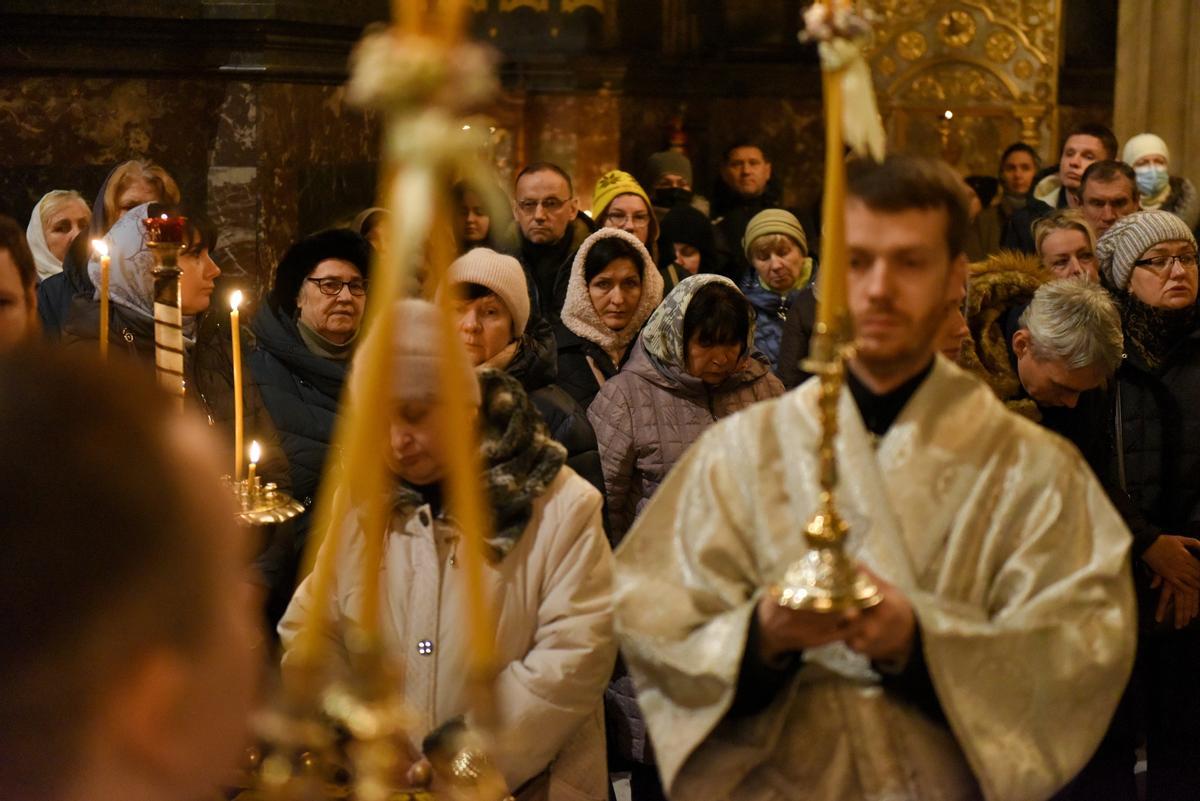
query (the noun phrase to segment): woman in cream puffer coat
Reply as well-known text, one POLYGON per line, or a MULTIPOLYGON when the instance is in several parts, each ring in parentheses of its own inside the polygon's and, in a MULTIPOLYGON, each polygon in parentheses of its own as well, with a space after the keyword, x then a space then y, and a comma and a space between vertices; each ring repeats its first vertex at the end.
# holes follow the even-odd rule
MULTIPOLYGON (((612 632, 612 555, 601 525, 601 495, 565 464, 565 450, 550 438, 518 381, 503 373, 486 369, 480 373, 479 415, 486 490, 495 530, 487 542, 483 589, 493 611, 498 675, 493 689, 501 729, 493 759, 514 794, 567 801, 603 801, 608 789, 601 699, 617 654, 612 632)), ((437 348, 434 307, 421 301, 403 301, 396 317, 406 320, 392 367, 394 406, 389 466, 397 478, 392 495, 393 513, 384 546, 380 619, 384 647, 404 678, 403 695, 416 720, 409 733, 414 749, 421 750, 423 740, 470 721, 466 660, 473 646, 463 611, 467 589, 459 555, 464 544, 442 501, 436 432, 439 404, 436 399, 436 354, 420 351, 437 348)), ((302 624, 318 603, 327 603, 333 625, 325 634, 333 652, 348 657, 344 632, 360 618, 365 537, 356 515, 348 516, 335 555, 322 552, 318 559, 336 559, 332 595, 315 599, 311 575, 298 590, 280 626, 287 668, 302 624)))

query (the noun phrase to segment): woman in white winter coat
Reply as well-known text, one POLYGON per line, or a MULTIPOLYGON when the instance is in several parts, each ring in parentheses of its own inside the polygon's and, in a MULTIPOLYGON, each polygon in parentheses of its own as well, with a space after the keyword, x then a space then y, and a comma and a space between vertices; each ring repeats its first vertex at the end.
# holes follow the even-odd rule
MULTIPOLYGON (((601 526, 601 494, 565 465, 565 450, 550 438, 518 381, 499 371, 485 370, 470 378, 478 413, 486 491, 495 531, 487 543, 484 588, 495 618, 495 646, 499 670, 494 689, 501 730, 495 764, 516 796, 586 801, 607 799, 608 784, 604 743, 602 697, 617 654, 612 631, 612 555, 601 526)), ((416 750, 469 722, 467 655, 473 647, 463 613, 466 588, 458 552, 464 545, 442 502, 441 482, 448 464, 439 431, 447 406, 438 395, 438 370, 443 357, 433 305, 410 299, 399 303, 391 366, 392 384, 389 469, 394 476, 393 513, 384 548, 380 615, 383 644, 404 678, 404 696, 418 723, 408 732, 416 750)), ((333 626, 327 633, 335 652, 345 655, 344 632, 360 618, 364 533, 352 513, 341 536, 330 603, 333 626)), ((302 623, 316 603, 311 577, 300 586, 279 626, 287 663, 302 623)))

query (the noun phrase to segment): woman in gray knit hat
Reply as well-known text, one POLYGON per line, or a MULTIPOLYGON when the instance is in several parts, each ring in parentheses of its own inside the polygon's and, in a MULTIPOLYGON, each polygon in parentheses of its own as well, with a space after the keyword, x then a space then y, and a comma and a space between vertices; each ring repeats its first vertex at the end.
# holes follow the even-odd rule
POLYGON ((1148 799, 1193 797, 1200 784, 1200 685, 1193 679, 1200 659, 1200 511, 1200 328, 1196 306, 1198 281, 1196 239, 1183 221, 1169 212, 1147 211, 1130 214, 1116 222, 1096 244, 1103 278, 1118 299, 1124 324, 1126 357, 1118 375, 1116 390, 1116 441, 1118 476, 1133 502, 1160 533, 1135 561, 1143 624, 1138 664, 1146 689, 1148 799))

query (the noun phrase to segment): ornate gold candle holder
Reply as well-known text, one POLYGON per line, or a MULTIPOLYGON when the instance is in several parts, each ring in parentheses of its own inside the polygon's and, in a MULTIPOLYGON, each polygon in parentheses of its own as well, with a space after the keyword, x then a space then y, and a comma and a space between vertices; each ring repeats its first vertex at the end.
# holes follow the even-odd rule
POLYGON ((276 484, 269 482, 264 484, 261 476, 253 475, 236 482, 227 474, 223 479, 234 495, 238 510, 236 515, 239 521, 249 526, 262 526, 283 523, 296 517, 305 511, 305 507, 298 501, 278 488, 276 484))
POLYGON ((820 509, 804 529, 809 550, 788 568, 781 583, 770 590, 780 606, 792 609, 834 613, 856 608, 865 609, 877 604, 883 599, 874 583, 845 552, 844 544, 849 528, 838 512, 836 502, 838 476, 835 446, 838 429, 838 404, 844 379, 845 361, 852 353, 852 347, 838 344, 839 338, 829 332, 826 324, 820 323, 814 338, 810 358, 804 361, 804 368, 819 377, 820 384, 819 409, 822 432, 818 450, 820 465, 820 509))

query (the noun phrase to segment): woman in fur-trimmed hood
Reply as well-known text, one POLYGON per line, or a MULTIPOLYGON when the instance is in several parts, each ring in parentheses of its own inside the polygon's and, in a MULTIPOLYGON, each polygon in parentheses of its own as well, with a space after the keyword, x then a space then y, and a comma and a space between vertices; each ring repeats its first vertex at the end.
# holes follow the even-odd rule
POLYGON ((1037 289, 1054 278, 1042 266, 1037 256, 1011 251, 1000 251, 984 261, 970 265, 968 280, 969 285, 966 303, 966 315, 970 333, 962 348, 959 364, 982 379, 1011 410, 1036 421, 1041 417, 1034 401, 1025 396, 1009 348, 1012 335, 1017 328, 1021 311, 1028 305, 1037 289))
POLYGON ((645 247, 636 237, 618 228, 602 228, 588 237, 578 251, 572 265, 559 327, 556 333, 558 345, 559 384, 586 409, 605 382, 617 373, 629 355, 631 345, 663 296, 663 279, 645 247))

